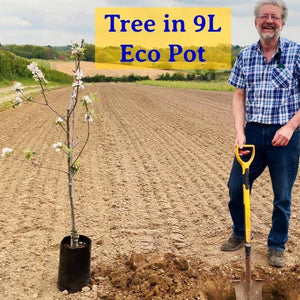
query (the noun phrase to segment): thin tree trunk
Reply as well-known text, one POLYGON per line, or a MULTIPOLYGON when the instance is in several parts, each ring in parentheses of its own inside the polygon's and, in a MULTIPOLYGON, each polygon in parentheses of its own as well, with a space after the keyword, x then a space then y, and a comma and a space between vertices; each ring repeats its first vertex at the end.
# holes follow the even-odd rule
POLYGON ((69 182, 69 196, 70 200, 71 216, 72 225, 71 234, 71 248, 78 248, 78 245, 79 235, 76 228, 75 213, 74 203, 73 188, 73 173, 71 169, 70 172, 68 176, 69 182))
POLYGON ((73 97, 71 97, 69 106, 67 112, 67 120, 66 124, 67 128, 67 136, 68 158, 68 176, 69 190, 69 194, 71 213, 71 220, 72 224, 71 235, 70 244, 71 242, 71 248, 78 248, 78 245, 79 235, 77 231, 75 218, 74 195, 74 182, 73 178, 74 176, 74 172, 72 168, 73 162, 73 150, 74 130, 74 123, 71 124, 74 111, 72 113, 72 109, 74 105, 74 101, 73 97))

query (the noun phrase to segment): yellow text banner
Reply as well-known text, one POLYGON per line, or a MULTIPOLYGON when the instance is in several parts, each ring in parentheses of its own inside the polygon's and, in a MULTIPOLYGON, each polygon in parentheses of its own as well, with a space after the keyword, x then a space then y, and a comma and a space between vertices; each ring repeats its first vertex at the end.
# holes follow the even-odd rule
POLYGON ((203 8, 199 7, 187 8, 115 8, 95 8, 95 57, 96 65, 101 62, 101 69, 105 63, 107 69, 129 66, 136 68, 183 69, 231 69, 231 10, 227 8, 203 8))

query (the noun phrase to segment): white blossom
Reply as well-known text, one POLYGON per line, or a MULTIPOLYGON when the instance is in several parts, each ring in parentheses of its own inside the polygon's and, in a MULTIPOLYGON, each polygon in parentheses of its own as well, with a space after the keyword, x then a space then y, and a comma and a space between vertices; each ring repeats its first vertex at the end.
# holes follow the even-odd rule
POLYGON ((85 116, 85 120, 89 122, 92 122, 93 120, 93 119, 90 113, 86 113, 85 116))
POLYGON ((26 67, 34 74, 37 73, 37 72, 39 69, 35 62, 33 62, 31 63, 26 67))
POLYGON ((37 72, 33 74, 33 78, 36 80, 34 81, 45 80, 43 73, 39 70, 37 70, 37 72))
POLYGON ((2 149, 2 153, 1 156, 4 157, 4 156, 8 156, 13 153, 13 149, 6 147, 2 149))
POLYGON ((82 81, 80 80, 76 80, 78 81, 75 81, 72 85, 73 89, 74 88, 78 86, 80 89, 84 89, 84 86, 82 81))
POLYGON ((81 80, 83 75, 83 71, 79 69, 75 72, 75 74, 74 75, 77 80, 81 80))
POLYGON ((23 102, 23 101, 20 97, 16 97, 14 101, 14 105, 17 106, 21 106, 23 102))
POLYGON ((13 91, 14 89, 17 93, 21 93, 24 88, 20 82, 16 82, 16 84, 15 82, 12 88, 13 91))
POLYGON ((81 48, 80 47, 76 47, 75 49, 74 47, 71 53, 73 55, 79 54, 81 52, 81 48))
POLYGON ((43 74, 36 64, 37 63, 33 62, 31 63, 26 67, 32 72, 33 76, 33 79, 34 77, 35 81, 44 80, 46 84, 48 82, 45 79, 43 74))
POLYGON ((92 101, 88 95, 87 95, 83 97, 83 101, 88 104, 92 103, 92 101))
POLYGON ((64 121, 65 120, 61 117, 59 117, 57 118, 55 123, 58 124, 62 124, 64 121))
POLYGON ((62 148, 63 145, 62 142, 57 142, 57 143, 52 145, 52 147, 56 150, 54 151, 59 152, 62 148))
POLYGON ((72 43, 72 53, 71 51, 72 55, 74 55, 79 54, 84 52, 84 48, 79 47, 77 43, 72 43))

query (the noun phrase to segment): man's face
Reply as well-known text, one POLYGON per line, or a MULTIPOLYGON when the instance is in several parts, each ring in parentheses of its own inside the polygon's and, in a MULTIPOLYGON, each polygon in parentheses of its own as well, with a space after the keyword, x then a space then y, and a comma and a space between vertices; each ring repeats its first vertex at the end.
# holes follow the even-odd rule
POLYGON ((282 9, 278 6, 277 5, 265 4, 260 8, 258 16, 255 21, 255 25, 259 34, 261 39, 267 41, 276 40, 280 37, 280 32, 285 24, 282 19, 282 9))

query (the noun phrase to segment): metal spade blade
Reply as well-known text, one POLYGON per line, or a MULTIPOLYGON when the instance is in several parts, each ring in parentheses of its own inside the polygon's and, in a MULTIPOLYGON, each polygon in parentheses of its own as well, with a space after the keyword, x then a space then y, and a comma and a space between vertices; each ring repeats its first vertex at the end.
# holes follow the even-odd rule
POLYGON ((259 279, 254 280, 256 281, 251 281, 250 283, 246 281, 233 281, 233 285, 235 290, 236 300, 262 300, 262 294, 263 280, 259 279))

